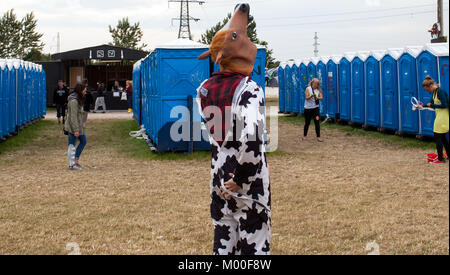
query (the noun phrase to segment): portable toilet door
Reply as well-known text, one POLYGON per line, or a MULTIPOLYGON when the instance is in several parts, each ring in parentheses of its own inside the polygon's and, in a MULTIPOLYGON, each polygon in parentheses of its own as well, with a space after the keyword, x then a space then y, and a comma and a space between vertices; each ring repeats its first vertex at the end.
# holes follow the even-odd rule
POLYGON ((7 61, 8 73, 8 89, 6 92, 6 112, 5 117, 7 122, 6 127, 6 133, 7 135, 12 134, 15 130, 15 125, 14 121, 15 115, 15 86, 16 81, 15 77, 16 75, 16 71, 13 65, 13 60, 11 59, 7 61))
POLYGON ((372 51, 370 55, 367 59, 365 63, 365 125, 370 126, 379 127, 380 129, 381 123, 381 103, 380 105, 381 98, 380 94, 381 90, 380 62, 380 61, 385 55, 387 51, 372 51))
POLYGON ((449 91, 449 44, 447 43, 437 43, 433 44, 426 44, 425 49, 435 56, 436 56, 438 64, 439 83, 441 88, 445 90, 448 95, 449 91))
POLYGON ((257 54, 254 65, 253 70, 251 74, 251 78, 263 88, 263 91, 265 91, 265 77, 266 53, 266 49, 263 47, 265 46, 257 45, 257 54))
MULTIPOLYGON (((417 58, 417 81, 419 100, 425 104, 431 102, 432 98, 432 93, 425 91, 422 85, 422 83, 428 75, 437 83, 439 82, 438 65, 438 58, 427 50, 425 47, 424 49, 417 58)), ((434 137, 434 130, 435 111, 420 111, 420 124, 419 135, 423 136, 434 137)))
POLYGON ((286 112, 289 113, 293 112, 293 90, 294 90, 292 78, 292 70, 293 62, 291 61, 289 61, 285 69, 286 79, 286 84, 285 82, 287 92, 286 95, 286 112))
POLYGON ((403 55, 399 58, 398 63, 399 92, 399 133, 419 134, 419 126, 420 122, 419 117, 419 111, 412 111, 411 98, 413 97, 418 98, 417 73, 416 58, 420 51, 416 48, 408 47, 403 55))
POLYGON ((381 112, 381 123, 380 128, 385 129, 397 131, 399 130, 399 93, 398 70, 398 66, 397 62, 399 58, 403 53, 405 49, 389 49, 386 55, 382 58, 380 62, 381 78, 381 93, 380 98, 381 112))
POLYGON ((339 82, 338 73, 338 69, 339 63, 342 58, 342 56, 337 55, 333 55, 327 63, 327 79, 328 77, 327 84, 327 115, 331 118, 335 119, 339 113, 339 88, 338 84, 339 82))
POLYGON ((299 68, 300 91, 299 102, 300 100, 300 114, 304 114, 305 98, 305 92, 308 85, 307 67, 305 63, 303 62, 301 62, 299 68))
POLYGON ((296 62, 292 65, 292 74, 291 76, 293 85, 292 100, 292 111, 295 115, 300 113, 300 104, 299 79, 299 75, 298 66, 296 62))
POLYGON ((351 121, 351 83, 351 64, 347 56, 345 56, 340 60, 339 65, 339 102, 340 120, 347 121, 351 121))
POLYGON ((368 53, 358 53, 351 62, 352 72, 351 98, 351 121, 355 123, 364 124, 365 122, 365 62, 368 56, 368 53))
POLYGON ((7 71, 6 60, 4 59, 0 59, 0 139, 4 138, 6 134, 5 128, 6 122, 5 115, 5 103, 4 96, 7 90, 7 82, 8 84, 7 77, 7 71))
POLYGON ((278 68, 278 78, 279 96, 279 111, 280 113, 284 113, 285 111, 285 86, 284 71, 285 63, 282 63, 278 68))
POLYGON ((308 85, 312 80, 312 79, 316 78, 316 67, 312 59, 307 64, 308 80, 308 85))
POLYGON ((320 115, 321 117, 325 117, 327 116, 327 112, 328 84, 327 65, 326 65, 329 59, 328 57, 322 57, 318 63, 317 62, 316 69, 317 77, 319 81, 321 86, 323 99, 320 102, 320 115))

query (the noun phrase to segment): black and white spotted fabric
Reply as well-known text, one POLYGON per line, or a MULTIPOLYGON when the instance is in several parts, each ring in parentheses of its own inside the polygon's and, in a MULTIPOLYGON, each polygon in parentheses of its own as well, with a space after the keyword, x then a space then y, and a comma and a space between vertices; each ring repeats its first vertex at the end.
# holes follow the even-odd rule
MULTIPOLYGON (((269 173, 267 164, 264 144, 265 116, 265 103, 263 90, 258 84, 247 77, 242 80, 237 87, 233 97, 231 109, 231 124, 221 145, 210 135, 210 141, 212 148, 211 183, 211 215, 215 229, 214 234, 214 254, 221 255, 270 255, 270 229, 271 203, 269 173), (230 179, 229 173, 234 174, 234 181, 242 188, 237 193, 227 192, 233 196, 227 201, 222 194, 225 189, 224 183, 230 179), (239 125, 244 125, 241 132, 239 125)), ((198 99, 202 96, 207 96, 208 92, 202 84, 198 90, 198 99)), ((202 109, 200 113, 204 116, 202 109)))

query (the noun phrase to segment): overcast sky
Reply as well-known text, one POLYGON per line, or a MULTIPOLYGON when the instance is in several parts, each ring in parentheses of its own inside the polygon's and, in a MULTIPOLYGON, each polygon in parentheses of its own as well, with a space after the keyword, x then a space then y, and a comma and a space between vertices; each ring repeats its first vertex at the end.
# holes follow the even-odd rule
MULTIPOLYGON (((251 12, 257 24, 257 31, 260 39, 268 41, 277 59, 282 61, 313 56, 314 32, 318 32, 320 55, 340 54, 349 51, 385 49, 410 45, 422 45, 429 42, 430 36, 427 31, 436 20, 436 0, 397 0, 393 1, 383 0, 318 0, 314 1, 294 0, 246 0, 251 6, 251 12)), ((118 20, 128 16, 132 22, 140 22, 144 33, 143 41, 148 44, 148 50, 177 38, 178 34, 179 22, 170 20, 179 16, 180 3, 169 3, 165 0, 0 0, 0 11, 2 15, 12 7, 20 18, 33 10, 38 20, 38 31, 44 34, 43 41, 46 45, 44 52, 56 53, 56 38, 58 31, 61 36, 61 50, 65 51, 108 43, 112 41, 107 25, 116 25, 118 20)), ((237 1, 215 0, 205 0, 204 5, 190 4, 191 17, 199 18, 200 22, 191 22, 191 30, 195 41, 208 28, 214 25, 232 11, 237 1)), ((444 0, 445 35, 448 35, 448 0, 444 0)))

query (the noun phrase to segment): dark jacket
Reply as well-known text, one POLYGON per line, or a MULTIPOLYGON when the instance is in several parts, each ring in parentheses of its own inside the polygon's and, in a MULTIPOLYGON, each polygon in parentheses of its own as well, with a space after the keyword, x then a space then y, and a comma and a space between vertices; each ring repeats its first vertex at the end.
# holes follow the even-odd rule
POLYGON ((127 97, 131 97, 132 96, 133 88, 131 85, 129 86, 127 87, 129 88, 126 88, 127 97))
POLYGON ((97 89, 97 98, 100 97, 105 97, 104 93, 105 89, 100 87, 97 89))
POLYGON ((53 99, 54 104, 61 105, 67 104, 67 100, 69 93, 69 91, 66 86, 61 89, 59 89, 59 87, 54 88, 53 99))
POLYGON ((444 109, 449 107, 449 98, 445 90, 438 88, 433 94, 434 97, 434 93, 437 93, 437 97, 441 102, 441 104, 440 105, 434 104, 434 102, 433 98, 432 98, 430 107, 434 109, 444 109))
POLYGON ((91 92, 89 91, 86 92, 85 100, 84 104, 83 109, 85 112, 89 112, 91 107, 94 103, 94 100, 91 92))

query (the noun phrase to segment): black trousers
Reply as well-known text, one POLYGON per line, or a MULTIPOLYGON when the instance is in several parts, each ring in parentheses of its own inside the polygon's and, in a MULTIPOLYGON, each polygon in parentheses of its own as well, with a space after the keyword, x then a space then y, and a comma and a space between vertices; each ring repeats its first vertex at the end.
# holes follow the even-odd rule
POLYGON ((441 162, 442 161, 444 160, 443 155, 443 148, 444 150, 444 147, 448 157, 448 155, 450 150, 449 142, 446 138, 446 134, 442 134, 434 133, 434 137, 435 139, 438 156, 438 158, 441 162))
POLYGON ((312 119, 314 120, 315 126, 316 134, 319 139, 320 135, 320 119, 319 120, 315 118, 320 118, 320 111, 319 108, 315 108, 313 109, 305 109, 304 113, 305 119, 304 134, 305 138, 307 136, 311 120, 312 119))
POLYGON ((59 118, 61 117, 65 117, 65 113, 66 109, 64 104, 56 104, 57 113, 57 117, 59 118))

